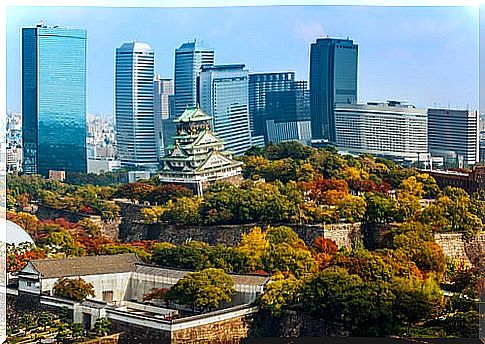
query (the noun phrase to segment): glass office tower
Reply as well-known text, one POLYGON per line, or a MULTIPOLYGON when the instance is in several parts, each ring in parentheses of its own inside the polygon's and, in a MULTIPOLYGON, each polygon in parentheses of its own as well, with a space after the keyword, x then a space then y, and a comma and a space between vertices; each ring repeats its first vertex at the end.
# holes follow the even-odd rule
POLYGON ((335 122, 335 115, 334 110, 335 104, 342 103, 353 103, 357 102, 358 47, 352 40, 344 39, 322 38, 311 44, 310 59, 310 98, 312 139, 317 140, 327 140, 334 143, 336 139, 335 122))
POLYGON ((126 43, 116 49, 115 96, 115 109, 118 152, 122 166, 131 167, 148 170, 155 170, 158 164, 155 134, 154 107, 154 88, 153 84, 154 74, 154 52, 148 44, 137 42, 126 43))
POLYGON ((201 67, 205 65, 213 65, 214 61, 214 50, 195 38, 194 41, 185 43, 175 50, 174 90, 175 98, 175 116, 178 117, 184 112, 187 107, 193 107, 199 105, 199 76, 201 71, 201 67))
POLYGON ((86 49, 87 35, 85 30, 50 27, 40 23, 35 28, 22 28, 22 105, 23 121, 22 125, 24 158, 23 167, 24 173, 33 174, 39 173, 48 177, 48 171, 87 172, 86 143, 86 49))
POLYGON ((266 142, 268 142, 265 131, 267 116, 267 94, 270 92, 292 91, 294 87, 295 77, 295 72, 273 72, 271 73, 257 73, 249 75, 249 108, 251 133, 253 137, 260 136, 264 136, 266 142))
POLYGON ((248 109, 248 71, 244 69, 244 64, 235 64, 233 65, 203 66, 200 78, 200 106, 203 111, 212 116, 213 130, 218 137, 224 141, 224 146, 236 154, 242 154, 251 147, 251 140, 248 109))

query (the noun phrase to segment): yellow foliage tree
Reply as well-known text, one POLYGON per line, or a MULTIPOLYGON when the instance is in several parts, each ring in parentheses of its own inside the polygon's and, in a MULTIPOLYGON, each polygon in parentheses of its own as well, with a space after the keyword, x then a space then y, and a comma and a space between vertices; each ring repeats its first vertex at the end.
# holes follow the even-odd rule
POLYGON ((265 253, 269 250, 270 246, 269 240, 266 237, 266 232, 262 231, 261 227, 253 227, 248 234, 243 232, 241 242, 238 246, 237 249, 248 257, 248 263, 250 271, 256 271, 262 268, 262 258, 265 253))

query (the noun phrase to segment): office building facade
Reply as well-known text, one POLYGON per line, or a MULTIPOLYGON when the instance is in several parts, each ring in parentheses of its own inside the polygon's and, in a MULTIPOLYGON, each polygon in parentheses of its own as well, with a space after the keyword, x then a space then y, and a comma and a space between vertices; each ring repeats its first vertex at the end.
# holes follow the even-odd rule
POLYGON ((426 109, 419 109, 405 103, 393 101, 386 102, 369 102, 365 104, 337 104, 335 111, 336 141, 337 147, 341 150, 357 154, 367 153, 378 156, 382 156, 410 162, 418 161, 426 156, 428 152, 427 135, 428 135, 427 114, 426 109))
POLYGON ((352 40, 344 39, 322 38, 311 44, 310 59, 310 98, 311 116, 312 138, 315 140, 327 140, 331 142, 336 142, 335 115, 334 110, 335 104, 349 103, 353 103, 357 102, 358 47, 352 40))
POLYGON ((167 145, 167 141, 175 135, 175 125, 172 125, 173 120, 173 116, 171 116, 170 107, 170 97, 174 95, 174 85, 172 79, 163 79, 157 74, 154 79, 154 110, 155 132, 157 148, 157 154, 159 161, 165 154, 164 149, 167 145))
POLYGON ((70 29, 58 27, 49 27, 43 24, 38 24, 35 28, 22 28, 22 106, 23 171, 27 174, 41 174, 48 177, 50 171, 87 172, 86 141, 86 58, 87 36, 86 30, 80 29, 70 29))
POLYGON ((249 75, 249 106, 250 126, 251 134, 254 140, 260 142, 267 142, 268 138, 265 132, 267 116, 267 94, 270 92, 281 92, 290 91, 294 88, 295 74, 294 72, 274 72, 272 73, 255 73, 249 75))
POLYGON ((294 81, 293 85, 291 90, 267 92, 266 97, 265 134, 266 142, 271 142, 275 143, 285 141, 295 140, 305 144, 309 144, 311 139, 310 109, 309 102, 309 92, 306 81, 294 81))
POLYGON ((199 78, 202 66, 210 66, 214 64, 214 50, 196 39, 193 41, 182 44, 179 48, 175 50, 174 90, 175 96, 175 117, 179 117, 184 112, 187 107, 193 107, 199 105, 199 78))
POLYGON ((224 143, 226 148, 236 154, 242 154, 251 147, 251 139, 248 108, 248 71, 244 69, 244 64, 234 64, 232 65, 203 66, 200 78, 200 105, 201 109, 212 117, 213 131, 224 143))
POLYGON ((479 116, 478 111, 430 108, 428 111, 428 144, 431 155, 443 157, 446 165, 456 167, 462 167, 471 166, 479 161, 479 116))
POLYGON ((154 52, 147 43, 131 42, 122 45, 116 49, 115 94, 115 105, 116 133, 119 158, 123 167, 129 167, 152 170, 156 168, 158 163, 155 135, 153 78, 154 80, 154 52))

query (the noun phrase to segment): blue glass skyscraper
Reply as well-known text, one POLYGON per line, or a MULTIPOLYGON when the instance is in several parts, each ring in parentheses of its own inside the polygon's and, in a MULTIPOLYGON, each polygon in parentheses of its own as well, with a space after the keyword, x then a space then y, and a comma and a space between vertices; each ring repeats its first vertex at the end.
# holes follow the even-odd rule
POLYGON ((251 139, 248 108, 248 71, 244 69, 245 64, 233 64, 231 65, 224 65, 202 66, 202 70, 200 76, 200 107, 203 111, 212 116, 213 131, 218 137, 224 141, 224 147, 238 155, 242 154, 251 147, 251 139))
POLYGON ((310 105, 311 117, 312 139, 320 140, 323 139, 334 143, 336 139, 335 122, 335 115, 334 108, 336 103, 352 103, 357 102, 357 82, 358 60, 358 46, 348 39, 341 39, 326 38, 322 39, 317 39, 316 42, 311 44, 310 59, 310 105))
POLYGON ((195 39, 193 41, 182 44, 175 52, 174 84, 175 104, 175 117, 179 117, 184 112, 187 107, 192 107, 196 106, 200 103, 199 96, 199 78, 202 66, 210 66, 214 64, 214 49, 209 47, 199 40, 195 39))
POLYGON ((40 24, 35 27, 22 29, 22 109, 23 121, 22 125, 24 162, 23 167, 25 173, 48 175, 50 170, 72 172, 86 172, 87 168, 86 147, 86 47, 87 35, 85 30, 50 27, 40 24))

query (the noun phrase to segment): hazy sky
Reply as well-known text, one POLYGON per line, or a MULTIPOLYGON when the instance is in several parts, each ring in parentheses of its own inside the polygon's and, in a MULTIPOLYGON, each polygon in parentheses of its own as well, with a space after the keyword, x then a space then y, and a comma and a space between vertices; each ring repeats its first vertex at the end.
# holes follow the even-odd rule
POLYGON ((407 101, 421 107, 439 106, 478 109, 478 7, 383 7, 361 6, 270 6, 262 7, 184 8, 35 7, 11 7, 7 9, 7 109, 20 110, 21 85, 20 81, 21 69, 20 61, 21 27, 32 26, 44 19, 45 24, 88 29, 88 112, 112 114, 114 110, 114 50, 123 43, 134 40, 149 43, 155 51, 155 71, 163 77, 173 77, 174 50, 184 42, 196 37, 214 48, 216 64, 229 63, 244 63, 251 72, 296 71, 297 79, 308 80, 309 48, 315 38, 324 36, 350 38, 359 45, 359 101, 395 99, 407 101))

